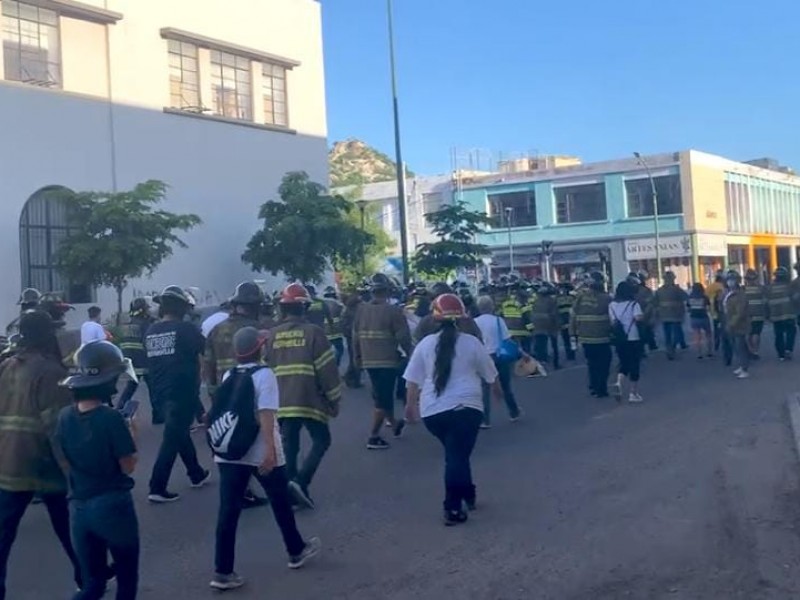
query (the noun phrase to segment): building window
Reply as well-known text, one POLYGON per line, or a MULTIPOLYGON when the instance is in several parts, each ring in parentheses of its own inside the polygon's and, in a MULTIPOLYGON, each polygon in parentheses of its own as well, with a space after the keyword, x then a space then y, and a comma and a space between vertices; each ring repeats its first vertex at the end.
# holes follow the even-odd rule
POLYGON ((557 187, 554 191, 556 202, 556 221, 560 224, 599 221, 607 221, 607 213, 605 193, 605 187, 602 183, 557 187))
MULTIPOLYGON (((627 200, 627 217, 632 217, 654 216, 654 208, 652 186, 649 178, 626 180, 625 184, 627 200)), ((655 184, 658 202, 658 215, 671 215, 683 213, 682 206, 680 178, 678 174, 654 177, 653 181, 655 184)))
POLYGON ((23 208, 20 220, 20 247, 22 282, 22 288, 32 287, 44 292, 58 292, 63 294, 69 303, 87 303, 93 300, 92 287, 85 285, 72 285, 60 275, 55 267, 54 261, 59 245, 71 232, 68 224, 67 205, 63 195, 65 188, 57 186, 51 186, 40 190, 29 198, 23 208))
POLYGON ((211 50, 212 87, 214 101, 213 110, 215 114, 235 119, 246 120, 253 120, 252 104, 251 63, 249 59, 225 52, 211 50))
POLYGON ((169 65, 170 73, 170 100, 172 108, 197 112, 202 112, 199 88, 198 47, 194 44, 175 40, 168 40, 169 65))
POLYGON ((10 0, 2 0, 3 29, 3 53, 5 76, 7 80, 18 81, 46 87, 60 88, 62 83, 58 14, 54 11, 10 0))
POLYGON ((536 205, 535 194, 533 190, 526 191, 488 195, 489 207, 489 216, 493 221, 495 227, 509 226, 506 217, 506 209, 511 208, 511 222, 514 227, 537 226, 536 205))
POLYGON ((264 105, 264 122, 268 124, 282 126, 288 126, 287 112, 286 71, 285 67, 267 63, 262 63, 262 86, 264 105))

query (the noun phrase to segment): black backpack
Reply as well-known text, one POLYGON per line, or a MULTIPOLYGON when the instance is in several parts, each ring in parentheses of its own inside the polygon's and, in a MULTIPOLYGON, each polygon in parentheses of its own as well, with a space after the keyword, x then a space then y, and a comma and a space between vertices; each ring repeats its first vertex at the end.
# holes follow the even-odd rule
POLYGON ((246 455, 258 436, 260 427, 256 414, 256 392, 252 377, 255 372, 266 367, 259 366, 246 368, 238 367, 231 370, 229 375, 216 391, 208 417, 207 441, 213 453, 224 460, 239 460, 246 455))

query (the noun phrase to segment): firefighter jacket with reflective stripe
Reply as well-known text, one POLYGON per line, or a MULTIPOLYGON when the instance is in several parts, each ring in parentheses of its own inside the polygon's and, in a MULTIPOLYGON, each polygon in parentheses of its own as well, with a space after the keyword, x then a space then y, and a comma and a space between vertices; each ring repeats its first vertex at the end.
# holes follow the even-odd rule
POLYGON ((338 414, 342 391, 342 384, 336 362, 335 353, 323 330, 301 318, 289 318, 270 331, 265 347, 266 361, 277 378, 280 396, 279 418, 308 418, 323 422, 338 414))
MULTIPOLYGON (((437 333, 440 328, 440 322, 436 321, 433 315, 429 314, 421 319, 413 334, 414 343, 418 343, 427 336, 437 333)), ((457 327, 460 332, 472 335, 482 341, 482 335, 480 329, 471 317, 465 317, 457 321, 457 327)))
POLYGON ((604 292, 592 290, 588 290, 578 295, 573 307, 570 327, 572 335, 577 336, 580 343, 585 344, 605 344, 610 343, 610 334, 611 324, 609 313, 610 296, 604 292))
POLYGON ((559 314, 560 328, 567 330, 569 329, 570 315, 575 302, 575 296, 572 294, 561 294, 556 298, 559 314))
POLYGON ((67 490, 67 482, 52 450, 56 443, 55 433, 59 411, 72 403, 72 394, 58 383, 68 375, 67 369, 60 364, 58 357, 52 358, 24 350, 0 365, 0 490, 11 492, 28 492, 59 493, 67 490))
POLYGON ((767 314, 767 305, 766 301, 765 290, 762 286, 756 284, 754 285, 746 285, 745 289, 745 293, 748 301, 749 313, 753 322, 762 322, 766 320, 767 314))
POLYGON ((501 304, 498 312, 498 316, 502 317, 505 321, 510 333, 513 338, 527 338, 531 334, 527 327, 528 324, 523 306, 516 299, 507 299, 501 304))
POLYGON ((740 287, 733 290, 723 292, 720 304, 721 310, 720 314, 724 329, 728 333, 734 335, 748 335, 751 330, 751 320, 749 312, 749 306, 746 293, 744 288, 740 287))
POLYGON ((790 320, 794 320, 795 316, 794 308, 791 297, 790 283, 776 282, 768 287, 766 293, 769 319, 773 322, 790 320))
POLYGON ((237 362, 233 346, 233 336, 241 329, 249 326, 260 330, 261 326, 259 320, 243 315, 231 314, 228 318, 215 326, 208 335, 205 348, 203 372, 209 395, 216 391, 217 386, 221 383, 223 374, 237 365, 237 362))
POLYGON ((643 323, 650 325, 655 321, 655 302, 654 293, 648 286, 640 285, 637 291, 636 300, 642 309, 643 317, 643 323))
POLYGON ((550 336, 557 335, 560 328, 559 313, 558 303, 556 297, 551 295, 538 295, 535 303, 532 308, 530 318, 533 328, 534 335, 546 335, 550 336))
POLYGON ((148 317, 132 316, 130 321, 122 326, 121 331, 121 340, 118 345, 122 351, 124 356, 130 359, 137 375, 143 375, 147 373, 147 360, 144 345, 144 339, 147 329, 153 321, 148 317))
POLYGON ((686 313, 686 303, 688 299, 688 294, 682 289, 674 284, 664 284, 655 293, 654 300, 657 316, 663 322, 672 322, 681 323, 684 321, 686 313))
POLYGON ((325 330, 327 326, 332 325, 332 318, 328 304, 321 299, 315 298, 308 307, 306 315, 306 319, 309 323, 317 326, 325 330))
POLYGON ((344 305, 334 299, 325 299, 325 303, 328 307, 331 319, 325 322, 325 331, 329 340, 342 339, 343 337, 342 322, 342 316, 344 312, 344 305))
POLYGON ((356 365, 366 369, 375 368, 398 368, 401 362, 400 349, 404 352, 406 356, 410 356, 412 350, 411 337, 408 324, 401 307, 380 301, 373 301, 361 305, 356 314, 353 330, 354 361, 356 365))

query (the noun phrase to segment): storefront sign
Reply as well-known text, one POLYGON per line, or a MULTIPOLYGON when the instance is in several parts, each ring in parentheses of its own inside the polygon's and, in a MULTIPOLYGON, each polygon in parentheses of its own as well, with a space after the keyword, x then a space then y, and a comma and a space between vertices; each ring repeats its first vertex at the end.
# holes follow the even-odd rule
MULTIPOLYGON (((675 236, 660 237, 659 246, 661 258, 667 258, 690 257, 692 254, 691 236, 687 235, 675 236)), ((625 256, 627 261, 638 260, 656 259, 655 238, 639 238, 625 241, 625 256)))
POLYGON ((697 234, 697 250, 698 256, 716 257, 727 256, 727 244, 724 236, 705 234, 697 234))

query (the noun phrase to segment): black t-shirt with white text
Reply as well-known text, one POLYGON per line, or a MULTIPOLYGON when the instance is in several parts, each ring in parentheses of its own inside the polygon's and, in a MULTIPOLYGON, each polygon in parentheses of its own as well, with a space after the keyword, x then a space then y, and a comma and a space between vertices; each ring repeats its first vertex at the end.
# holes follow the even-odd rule
POLYGON ((145 347, 149 372, 148 386, 161 402, 182 402, 191 401, 196 398, 199 392, 199 357, 204 351, 205 341, 198 327, 191 323, 183 321, 160 321, 150 326, 145 337, 145 347))
POLYGON ((124 418, 117 410, 105 405, 100 406, 87 412, 80 412, 76 406, 66 407, 60 412, 57 429, 57 437, 69 466, 70 499, 85 500, 110 492, 131 490, 134 485, 134 480, 122 471, 119 464, 121 458, 135 454, 136 447, 124 418))

